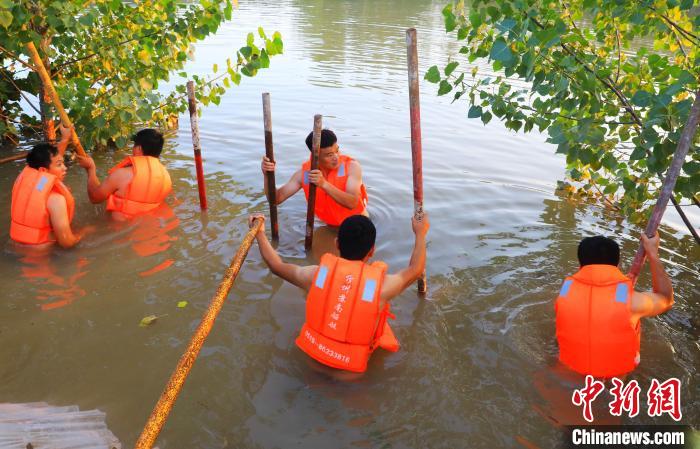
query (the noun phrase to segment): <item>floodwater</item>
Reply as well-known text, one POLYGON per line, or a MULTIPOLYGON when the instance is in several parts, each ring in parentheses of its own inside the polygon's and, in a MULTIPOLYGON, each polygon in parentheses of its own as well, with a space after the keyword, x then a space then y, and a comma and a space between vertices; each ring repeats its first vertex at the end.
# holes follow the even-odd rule
MULTIPOLYGON (((303 292, 269 274, 254 246, 157 442, 159 448, 281 448, 556 447, 561 441, 552 371, 556 356, 553 302, 564 276, 576 270, 576 244, 582 237, 601 233, 616 237, 623 247, 622 265, 628 268, 641 230, 595 206, 572 202, 555 195, 556 180, 563 178, 565 162, 540 134, 514 134, 495 121, 486 126, 466 118, 466 105, 436 97, 435 85, 421 83, 425 206, 431 217, 427 267, 431 301, 421 300, 412 286, 394 301, 394 330, 403 347, 397 354, 376 353, 362 380, 341 383, 315 371, 293 342, 305 316, 303 292)), ((361 161, 370 199, 369 210, 378 228, 377 256, 396 271, 407 264, 411 248, 412 189, 404 29, 417 26, 422 69, 445 62, 459 48, 443 33, 440 1, 285 0, 273 3, 245 2, 218 35, 198 45, 192 71, 204 75, 245 42, 245 34, 260 25, 283 33, 286 54, 272 58, 272 67, 228 92, 219 107, 205 108, 200 124, 210 211, 199 211, 188 118, 181 117, 179 131, 170 136, 163 159, 174 181, 174 198, 157 215, 129 225, 110 223, 102 208, 88 204, 83 170, 74 165, 67 176, 78 206, 75 225, 97 227, 77 249, 43 255, 25 255, 5 242, 0 257, 3 296, 0 306, 0 402, 37 402, 104 411, 109 429, 128 447, 132 447, 247 229, 247 214, 267 211, 259 162, 264 151, 261 92, 271 92, 278 185, 285 181, 309 154, 303 142, 317 112, 338 135, 341 150, 361 161), (140 327, 139 323, 147 314, 160 317, 152 326, 140 327)), ((700 314, 698 272, 699 248, 686 233, 668 224, 662 227, 662 257, 675 286, 676 304, 671 312, 643 323, 641 367, 633 374, 645 392, 652 378, 682 380, 682 424, 700 425, 700 314)), ((280 207, 280 253, 291 263, 314 263, 322 248, 307 258, 303 249, 305 201, 299 194, 280 207)), ((8 239, 11 185, 22 163, 0 165, 1 202, 0 237, 8 239)), ((101 177, 128 152, 95 155, 101 177)), ((645 413, 625 422, 651 422, 645 413)), ((646 270, 638 286, 651 287, 646 270)), ((688 207, 696 224, 700 216, 688 207)), ((327 246, 332 237, 316 241, 327 246)))

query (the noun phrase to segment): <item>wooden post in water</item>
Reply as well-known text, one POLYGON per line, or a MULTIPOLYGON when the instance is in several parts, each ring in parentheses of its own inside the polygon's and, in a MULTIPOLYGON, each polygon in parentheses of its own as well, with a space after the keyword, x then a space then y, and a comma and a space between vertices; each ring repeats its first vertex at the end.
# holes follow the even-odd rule
POLYGON ((197 109, 193 81, 188 81, 187 84, 188 106, 190 118, 192 138, 198 188, 199 194, 200 206, 202 210, 207 210, 207 203, 205 187, 205 183, 203 171, 198 123, 197 109))
MULTIPOLYGON (((309 191, 307 211, 305 242, 305 248, 307 252, 311 249, 313 236, 315 212, 315 203, 317 186, 309 181, 309 191)), ((311 161, 310 170, 314 170, 318 169, 318 164, 322 126, 322 115, 318 114, 314 116, 313 135, 311 161)))
MULTIPOLYGON (((660 193, 645 231, 646 236, 651 238, 655 235, 668 202, 672 195, 675 184, 683 164, 691 146, 700 121, 700 90, 698 90, 686 123, 679 140, 678 145, 664 180, 660 193)), ((636 281, 644 262, 645 252, 642 244, 640 244, 630 269, 629 276, 636 281)))
MULTIPOLYGON (((406 33, 409 91, 410 117, 413 178, 414 202, 414 217, 421 220, 423 216, 423 191, 422 168, 422 144, 420 118, 419 85, 419 75, 417 45, 417 36, 415 28, 409 28, 406 33)), ((421 293, 427 293, 427 288, 426 275, 425 270, 417 281, 418 291, 421 293)))
MULTIPOLYGON (((271 234, 273 241, 277 241, 279 237, 277 214, 277 204, 276 191, 275 172, 266 172, 265 176, 267 185, 267 196, 269 204, 270 216, 271 234)), ((270 98, 270 94, 266 92, 262 94, 264 122, 264 133, 266 157, 272 162, 274 162, 274 157, 272 131, 271 109, 270 98)))
POLYGON ((233 258, 197 329, 193 335, 187 348, 178 363, 135 445, 135 449, 149 449, 153 446, 192 367, 202 347, 214 324, 215 320, 223 305, 253 242, 263 222, 259 217, 244 238, 237 252, 233 258))
POLYGON ((40 56, 33 42, 30 41, 26 46, 33 63, 34 69, 41 79, 43 88, 49 95, 59 114, 62 123, 64 127, 72 129, 72 143, 75 149, 80 156, 86 156, 86 153, 74 129, 71 121, 63 106, 61 101, 53 86, 52 82, 40 56))

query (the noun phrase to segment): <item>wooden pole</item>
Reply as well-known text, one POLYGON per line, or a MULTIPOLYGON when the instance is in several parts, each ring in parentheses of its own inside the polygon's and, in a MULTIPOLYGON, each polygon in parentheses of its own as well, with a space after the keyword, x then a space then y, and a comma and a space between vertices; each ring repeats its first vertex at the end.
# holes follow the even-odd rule
POLYGON ((193 81, 188 81, 187 84, 188 105, 190 118, 192 139, 193 146, 197 180, 199 194, 200 206, 202 210, 207 210, 207 202, 201 153, 201 149, 198 125, 197 107, 194 89, 193 81))
MULTIPOLYGON (((650 238, 655 235, 668 202, 672 196, 676 181, 678 177, 683 164, 691 146, 700 121, 700 90, 698 90, 689 114, 688 119, 678 143, 678 145, 664 180, 659 197, 652 212, 652 214, 644 233, 650 238)), ((641 271, 645 256, 645 252, 642 244, 640 244, 630 269, 629 276, 636 281, 636 279, 641 271)))
MULTIPOLYGON (((279 236, 277 212, 276 184, 274 171, 272 172, 266 172, 265 176, 267 185, 267 196, 269 204, 270 216, 271 234, 273 241, 278 241, 279 236)), ((271 110, 270 98, 270 94, 266 92, 262 94, 264 122, 264 133, 266 157, 272 162, 274 162, 271 110)))
POLYGON ((178 363, 135 445, 135 449, 149 449, 153 446, 191 369, 206 339, 209 334, 229 292, 236 278, 252 244, 263 222, 259 217, 254 222, 253 226, 244 238, 237 252, 233 258, 197 329, 193 335, 187 348, 178 363))
POLYGON ((75 149, 80 156, 87 156, 85 151, 74 129, 71 121, 63 106, 61 101, 45 68, 42 60, 33 42, 28 42, 26 47, 33 62, 33 68, 37 73, 41 79, 43 88, 47 91, 51 99, 59 114, 62 123, 64 127, 72 129, 72 143, 75 149))
MULTIPOLYGON (((39 95, 42 126, 46 140, 54 146, 56 143, 56 131, 51 113, 50 104, 51 106, 51 98, 47 91, 42 87, 40 87, 39 95)), ((44 57, 43 64, 50 78, 51 75, 50 66, 50 62, 47 56, 51 38, 44 34, 40 42, 40 48, 44 57)))
POLYGON ((21 159, 26 158, 28 151, 25 151, 11 156, 0 159, 0 164, 3 164, 8 162, 15 161, 21 159))
MULTIPOLYGON (((410 115, 412 160, 413 174, 414 206, 414 217, 418 219, 423 219, 423 190, 422 167, 422 144, 420 118, 419 83, 419 73, 417 47, 417 36, 415 28, 410 28, 406 32, 408 71, 410 115)), ((421 294, 427 291, 426 273, 424 271, 417 282, 418 290, 421 294)))
MULTIPOLYGON (((305 246, 306 251, 310 250, 312 246, 315 213, 316 185, 309 182, 309 191, 307 211, 305 246)), ((322 115, 318 114, 314 116, 313 135, 312 146, 311 163, 310 170, 314 170, 318 169, 318 164, 322 126, 322 115)))

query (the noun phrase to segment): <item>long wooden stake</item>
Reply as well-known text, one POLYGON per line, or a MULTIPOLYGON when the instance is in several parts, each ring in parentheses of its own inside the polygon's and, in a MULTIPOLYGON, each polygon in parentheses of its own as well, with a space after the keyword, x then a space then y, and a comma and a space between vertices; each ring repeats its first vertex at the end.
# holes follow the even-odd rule
POLYGON ((178 363, 135 445, 135 449, 150 449, 153 445, 163 426, 182 387, 206 339, 209 334, 229 292, 236 278, 252 244, 263 222, 259 217, 244 238, 238 250, 232 260, 198 327, 193 335, 187 348, 178 363))
POLYGON ((73 129, 72 136, 72 142, 75 149, 79 155, 86 156, 86 153, 73 127, 71 120, 66 112, 49 76, 41 58, 33 42, 28 42, 26 46, 34 65, 33 69, 37 72, 42 82, 43 88, 47 91, 50 96, 52 101, 58 112, 63 126, 67 128, 73 129))
MULTIPOLYGON (((698 90, 693 104, 673 158, 666 175, 657 201, 654 208, 650 219, 645 230, 645 234, 650 238, 654 236, 660 223, 668 202, 672 195, 678 177, 683 164, 691 146, 700 121, 700 90, 698 90)), ((630 277, 636 280, 641 270, 645 256, 645 252, 642 244, 640 244, 630 269, 630 277)))
MULTIPOLYGON (((279 235, 277 213, 276 184, 274 171, 272 172, 266 172, 267 194, 270 212, 270 217, 271 233, 273 241, 278 241, 279 235)), ((270 99, 270 94, 266 92, 262 94, 264 122, 264 132, 266 156, 271 162, 274 162, 274 156, 272 130, 271 108, 270 99)))
MULTIPOLYGON (((314 184, 309 182, 309 191, 307 211, 305 246, 306 251, 310 250, 312 246, 315 212, 316 188, 318 187, 314 184)), ((318 114, 314 116, 313 135, 312 146, 311 163, 310 170, 314 170, 318 169, 318 164, 322 126, 322 115, 318 114)))
POLYGON ((200 139, 199 135, 198 122, 197 107, 194 89, 193 81, 188 81, 187 84, 188 106, 190 118, 192 139, 198 188, 199 193, 200 207, 203 211, 207 209, 207 202, 205 184, 202 161, 200 139))
MULTIPOLYGON (((423 215, 423 190, 422 167, 422 144, 420 118, 419 83, 419 75, 417 45, 417 37, 415 28, 406 30, 407 57, 408 65, 409 99, 410 111, 411 141, 413 176, 414 204, 414 216, 418 219, 422 219, 423 215)), ((424 294, 427 290, 426 273, 425 270, 417 281, 418 291, 424 294)))
POLYGON ((3 164, 9 162, 14 161, 25 158, 29 152, 25 151, 20 153, 4 158, 0 159, 0 164, 3 164))

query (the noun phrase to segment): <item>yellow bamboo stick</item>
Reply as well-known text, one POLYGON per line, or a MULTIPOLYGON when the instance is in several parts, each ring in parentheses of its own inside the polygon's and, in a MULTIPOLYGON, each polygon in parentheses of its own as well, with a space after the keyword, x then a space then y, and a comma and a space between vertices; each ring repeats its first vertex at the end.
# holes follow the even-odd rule
POLYGON ((51 97, 52 101, 58 112, 63 126, 67 128, 73 129, 72 136, 72 142, 78 154, 82 156, 86 156, 86 153, 73 127, 71 120, 66 112, 58 95, 54 88, 53 84, 40 56, 33 42, 28 42, 26 47, 33 62, 34 68, 41 80, 44 88, 49 94, 51 97))
POLYGON ((135 445, 135 449, 150 449, 153 445, 163 426, 181 389, 183 384, 193 365, 204 342, 211 330, 215 320, 237 276, 257 233, 264 221, 258 218, 243 240, 237 252, 233 258, 200 324, 192 337, 188 346, 178 363, 135 445))

